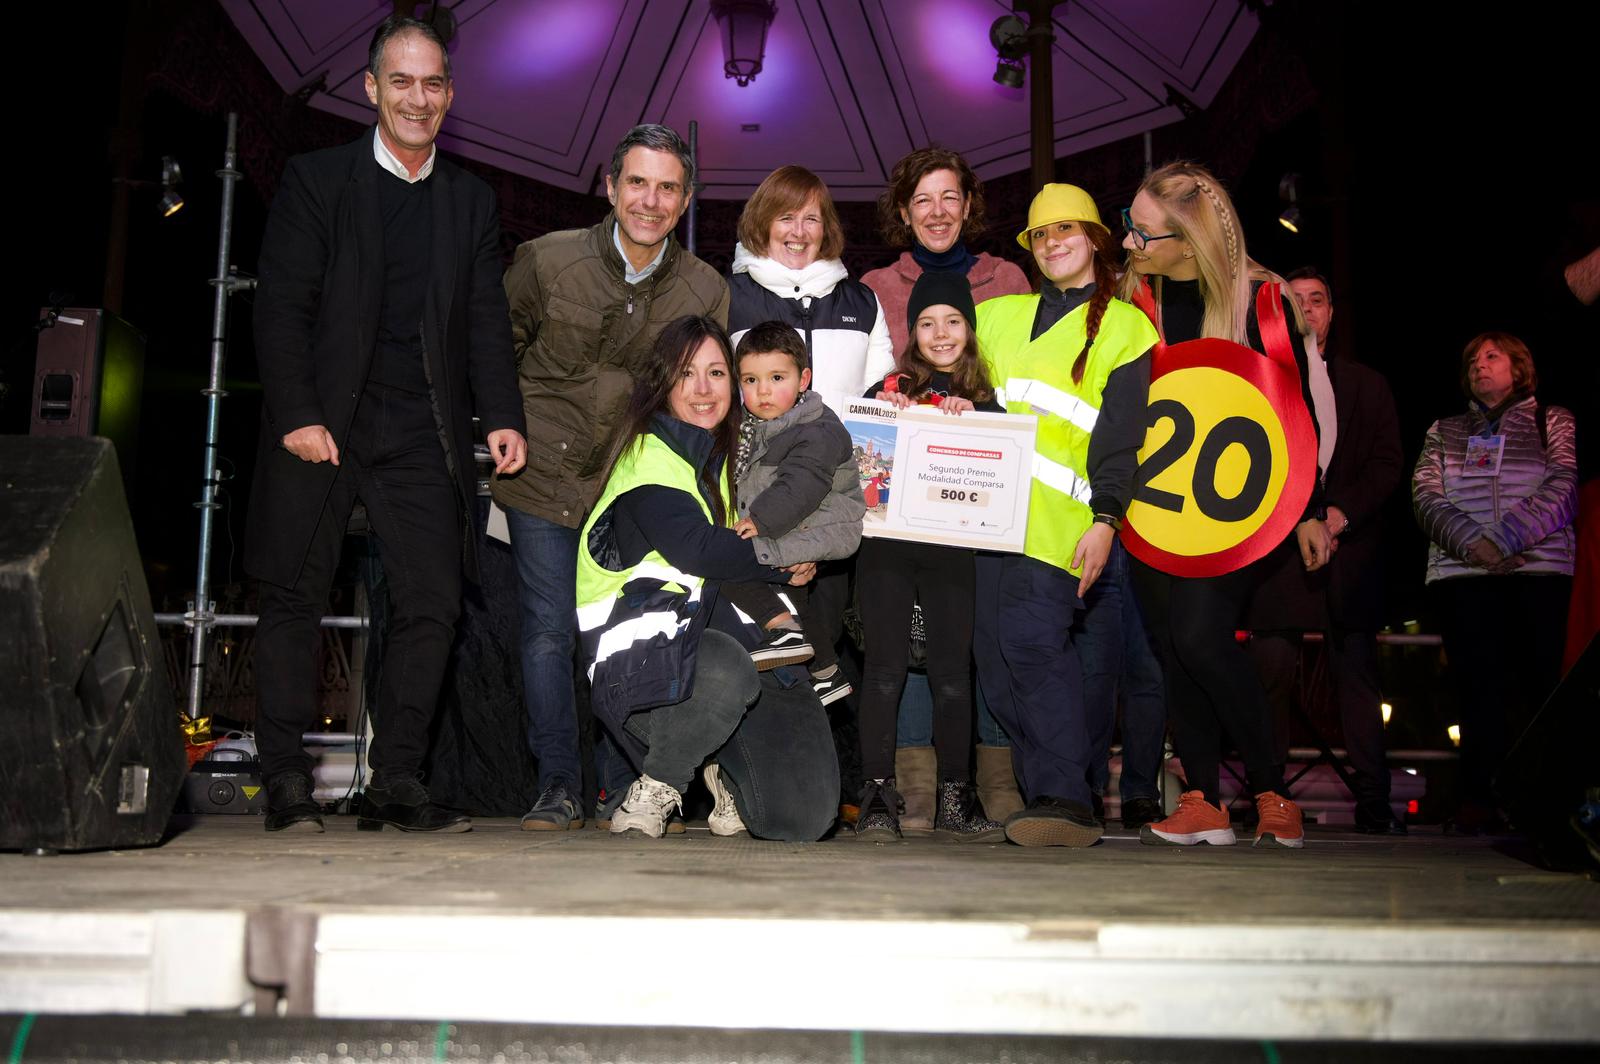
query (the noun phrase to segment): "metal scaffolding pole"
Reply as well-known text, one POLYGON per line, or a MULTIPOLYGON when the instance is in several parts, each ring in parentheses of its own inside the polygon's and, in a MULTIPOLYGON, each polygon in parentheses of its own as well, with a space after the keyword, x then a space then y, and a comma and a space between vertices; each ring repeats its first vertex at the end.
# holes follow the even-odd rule
POLYGON ((690 188, 691 196, 687 209, 687 221, 685 247, 691 255, 697 253, 698 193, 703 184, 698 180, 699 167, 698 152, 698 121, 691 120, 688 127, 688 146, 691 160, 696 170, 696 179, 690 188))
POLYGON ((186 714, 191 721, 201 716, 207 636, 215 623, 215 604, 211 599, 209 573, 216 503, 218 439, 224 379, 228 301, 233 292, 254 287, 254 279, 240 278, 230 263, 235 184, 241 175, 236 169, 238 113, 228 112, 226 120, 226 145, 222 169, 216 172, 222 183, 222 191, 216 272, 209 282, 214 287, 214 297, 208 386, 201 392, 206 398, 206 439, 204 447, 201 499, 195 505, 200 511, 200 530, 195 595, 185 616, 192 633, 186 714))

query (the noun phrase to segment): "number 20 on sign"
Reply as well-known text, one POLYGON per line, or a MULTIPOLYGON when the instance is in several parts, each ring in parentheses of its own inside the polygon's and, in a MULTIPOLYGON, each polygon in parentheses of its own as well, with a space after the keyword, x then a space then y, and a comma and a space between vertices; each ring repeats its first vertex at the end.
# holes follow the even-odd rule
POLYGON ((1215 576, 1238 569, 1265 555, 1288 535, 1302 515, 1316 476, 1316 437, 1300 393, 1298 372, 1231 341, 1201 338, 1162 350, 1153 367, 1145 442, 1139 453, 1139 469, 1123 535, 1129 551, 1149 565, 1178 576, 1215 576))

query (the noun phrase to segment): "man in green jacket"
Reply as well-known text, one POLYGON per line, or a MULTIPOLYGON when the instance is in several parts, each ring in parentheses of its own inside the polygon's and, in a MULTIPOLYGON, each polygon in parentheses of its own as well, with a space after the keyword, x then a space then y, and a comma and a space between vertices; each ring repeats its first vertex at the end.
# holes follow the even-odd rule
POLYGON ((630 129, 615 149, 605 185, 613 210, 593 228, 552 233, 520 246, 504 279, 528 435, 527 465, 516 475, 496 478, 492 496, 505 511, 518 572, 522 627, 521 656, 530 747, 538 764, 541 795, 522 821, 524 830, 564 830, 584 825, 579 803, 582 789, 573 670, 576 624, 576 561, 580 528, 601 491, 612 434, 624 414, 636 371, 643 365, 662 326, 683 315, 709 315, 726 326, 729 298, 725 282, 713 269, 679 246, 672 234, 692 195, 695 175, 692 157, 682 139, 666 126, 646 124, 630 129))

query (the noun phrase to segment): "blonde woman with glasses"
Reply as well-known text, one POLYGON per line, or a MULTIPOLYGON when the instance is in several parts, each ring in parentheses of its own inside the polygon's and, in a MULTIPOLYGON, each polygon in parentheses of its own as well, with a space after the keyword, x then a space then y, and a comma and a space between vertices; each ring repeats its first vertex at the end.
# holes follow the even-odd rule
MULTIPOLYGON (((1297 848, 1304 844, 1300 809, 1284 794, 1283 767, 1274 757, 1269 707, 1252 664, 1233 634, 1262 568, 1252 564, 1212 578, 1175 576, 1134 559, 1133 583, 1163 666, 1172 736, 1188 786, 1172 816, 1141 828, 1141 841, 1158 845, 1233 844, 1236 840, 1227 808, 1220 803, 1220 762, 1224 743, 1239 751, 1259 817, 1255 846, 1297 848)), ((1266 354, 1254 307, 1257 287, 1237 212, 1224 188, 1205 168, 1179 161, 1148 174, 1122 218, 1130 267, 1121 281, 1122 297, 1144 306, 1167 345, 1208 337, 1228 340, 1266 354)), ((1308 572, 1328 561, 1331 540, 1321 514, 1321 493, 1318 485, 1290 544, 1277 549, 1298 551, 1308 572)), ((1306 351, 1298 330, 1287 330, 1307 409, 1312 411, 1306 351)), ((1285 321, 1297 320, 1293 300, 1281 296, 1285 321)))

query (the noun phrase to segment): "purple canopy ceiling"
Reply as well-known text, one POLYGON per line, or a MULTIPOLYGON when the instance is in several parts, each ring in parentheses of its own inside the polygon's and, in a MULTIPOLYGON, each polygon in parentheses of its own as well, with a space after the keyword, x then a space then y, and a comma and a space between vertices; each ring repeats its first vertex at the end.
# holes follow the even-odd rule
MULTIPOLYGON (((744 89, 723 76, 720 36, 705 0, 462 0, 453 8, 461 27, 451 50, 457 97, 438 141, 443 148, 575 192, 595 192, 615 140, 638 121, 662 121, 684 133, 696 120, 705 197, 743 200, 770 169, 796 161, 818 172, 840 199, 876 198, 895 160, 911 148, 935 141, 961 151, 985 179, 1027 168, 1029 108, 1025 89, 1007 90, 991 81, 996 62, 987 27, 1011 6, 1001 0, 780 0, 761 74, 744 89)), ((1178 109, 1165 103, 1168 83, 1201 106, 1209 104, 1254 33, 1258 22, 1238 0, 1074 0, 1056 11, 1054 66, 1055 152, 1063 157, 1180 119, 1178 109)), ((392 6, 381 0, 221 0, 224 8, 286 93, 319 83, 311 105, 364 122, 373 119, 361 81, 371 32, 392 6)))

